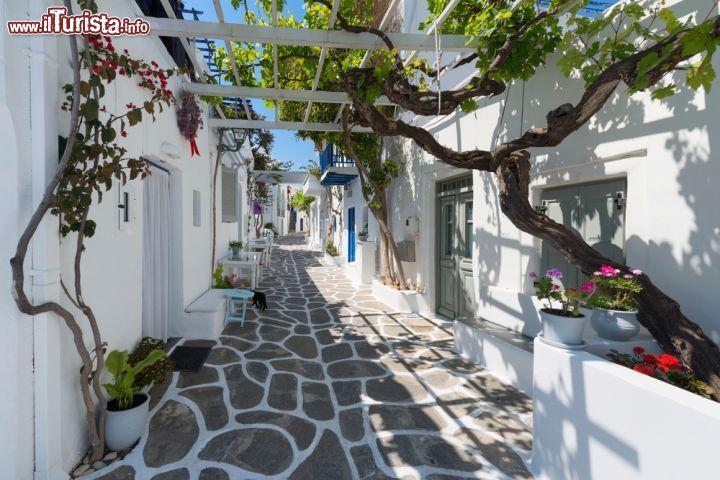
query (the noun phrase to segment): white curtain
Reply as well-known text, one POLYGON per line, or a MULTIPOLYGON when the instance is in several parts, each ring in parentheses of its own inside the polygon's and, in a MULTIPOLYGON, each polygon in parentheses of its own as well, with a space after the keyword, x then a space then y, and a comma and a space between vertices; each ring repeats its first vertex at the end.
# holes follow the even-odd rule
POLYGON ((167 340, 168 333, 170 273, 170 207, 169 174, 157 168, 153 167, 149 176, 144 179, 143 234, 142 311, 142 335, 167 340))

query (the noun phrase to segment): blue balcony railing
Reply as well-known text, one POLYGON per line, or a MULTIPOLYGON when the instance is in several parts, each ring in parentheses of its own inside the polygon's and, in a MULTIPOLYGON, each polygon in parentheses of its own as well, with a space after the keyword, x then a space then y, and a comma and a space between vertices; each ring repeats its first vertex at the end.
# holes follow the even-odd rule
POLYGON ((339 153, 333 144, 329 144, 320 154, 320 167, 322 172, 326 172, 330 167, 355 167, 354 161, 339 154, 339 153))

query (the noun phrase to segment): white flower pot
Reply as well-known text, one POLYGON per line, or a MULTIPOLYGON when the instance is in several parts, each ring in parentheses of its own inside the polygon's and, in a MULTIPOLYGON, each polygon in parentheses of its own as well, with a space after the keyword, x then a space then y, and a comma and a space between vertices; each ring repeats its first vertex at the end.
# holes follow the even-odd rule
POLYGON ((108 449, 112 451, 118 451, 123 450, 131 446, 140 438, 143 433, 147 423, 149 414, 149 397, 145 394, 139 393, 135 395, 135 402, 136 406, 128 410, 114 411, 108 410, 105 423, 105 442, 108 449), (137 406, 137 397, 142 397, 142 402, 137 406))
POLYGON ((542 338, 552 345, 560 347, 577 348, 583 346, 583 333, 587 318, 584 314, 578 317, 557 315, 544 309, 540 309, 540 314, 542 322, 542 338))
POLYGON ((619 341, 626 341, 635 337, 640 332, 640 325, 637 319, 638 311, 622 311, 597 308, 592 311, 590 318, 590 324, 600 337, 610 340, 619 341))

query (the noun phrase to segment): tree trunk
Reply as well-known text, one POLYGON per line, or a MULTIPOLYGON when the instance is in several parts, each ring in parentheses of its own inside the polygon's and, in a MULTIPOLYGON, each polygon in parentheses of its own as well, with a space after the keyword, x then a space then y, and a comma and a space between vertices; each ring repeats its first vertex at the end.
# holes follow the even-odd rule
POLYGON ((326 207, 328 215, 327 216, 328 220, 326 238, 326 243, 334 243, 333 233, 334 234, 332 219, 333 211, 332 205, 333 201, 332 194, 332 187, 326 187, 326 207))
MULTIPOLYGON (((61 317, 73 336, 73 341, 82 363, 79 381, 82 400, 86 409, 85 420, 91 451, 91 459, 95 461, 101 459, 104 453, 103 432, 100 431, 96 418, 97 411, 91 391, 91 383, 102 373, 93 368, 93 360, 83 338, 83 332, 72 313, 57 302, 47 302, 37 305, 31 303, 24 289, 25 285, 24 265, 30 243, 34 235, 47 212, 55 206, 57 201, 57 194, 56 190, 60 183, 64 172, 69 163, 79 127, 79 107, 80 61, 75 37, 69 37, 73 71, 73 94, 71 110, 70 127, 67 144, 52 178, 46 187, 41 201, 34 211, 18 241, 15 253, 10 262, 12 274, 12 295, 20 312, 33 316, 45 313, 54 313, 61 317)), ((94 316, 89 316, 96 346, 95 351, 102 351, 102 343, 99 339, 99 332, 96 325, 93 326, 94 316), (101 345, 100 349, 96 348, 99 340, 101 345)), ((71 1, 65 0, 65 5, 70 13, 72 10, 71 1)), ((101 411, 99 417, 101 422, 105 414, 101 411)), ((100 409, 104 408, 102 399, 100 399, 100 409)), ((68 298, 76 304, 68 292, 68 298)), ((97 392, 99 388, 96 384, 93 388, 97 392)))
POLYGON ((387 237, 382 230, 380 233, 380 258, 381 272, 380 277, 383 284, 388 284, 393 283, 392 273, 390 267, 390 261, 388 245, 388 241, 387 237))
MULTIPOLYGON (((378 221, 381 231, 395 261, 395 271, 389 265, 389 260, 387 263, 390 276, 385 278, 384 283, 386 283, 388 278, 402 290, 407 290, 407 286, 403 267, 400 260, 398 248, 387 222, 388 214, 388 203, 385 188, 382 188, 378 183, 373 181, 368 169, 357 154, 353 145, 347 122, 347 116, 343 114, 343 131, 342 138, 347 149, 353 159, 358 170, 361 186, 361 192, 370 210, 378 221), (380 208, 371 208, 371 200, 365 188, 366 183, 370 184, 374 192, 373 200, 380 202, 380 208)), ((381 255, 385 255, 388 253, 381 250, 381 255)))
MULTIPOLYGON (((517 228, 546 242, 558 251, 570 262, 586 273, 591 274, 605 264, 628 271, 627 266, 605 258, 575 233, 535 210, 529 202, 529 152, 518 151, 501 164, 496 173, 499 183, 499 196, 501 209, 517 228)), ((702 332, 701 328, 686 317, 681 311, 679 304, 655 286, 646 274, 639 276, 643 289, 639 297, 640 307, 639 321, 646 327, 663 349, 680 357, 685 365, 691 368, 698 377, 714 388, 714 398, 720 402, 720 348, 702 332)))
MULTIPOLYGON (((390 230, 387 221, 388 215, 387 198, 386 193, 383 189, 379 196, 379 200, 381 204, 381 214, 382 220, 379 220, 379 224, 381 231, 385 234, 388 246, 394 260, 394 263, 390 266, 392 278, 395 284, 398 285, 401 290, 406 290, 408 289, 403 267, 400 259, 399 250, 390 230)), ((376 194, 374 199, 378 199, 378 195, 376 194)))

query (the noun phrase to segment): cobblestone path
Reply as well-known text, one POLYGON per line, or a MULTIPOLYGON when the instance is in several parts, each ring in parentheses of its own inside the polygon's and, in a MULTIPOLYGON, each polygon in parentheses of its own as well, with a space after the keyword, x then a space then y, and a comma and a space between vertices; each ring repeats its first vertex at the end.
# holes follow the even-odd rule
POLYGON ((197 373, 175 373, 162 399, 155 398, 148 430, 128 457, 95 474, 100 479, 300 479, 309 480, 388 479, 532 478, 525 467, 531 447, 531 399, 453 352, 452 322, 389 312, 386 306, 373 299, 369 288, 355 289, 339 268, 323 265, 320 254, 308 250, 296 235, 279 239, 260 288, 267 295, 268 309, 262 313, 250 312, 245 324, 229 323, 220 338, 209 340, 214 347, 205 366, 197 373))

